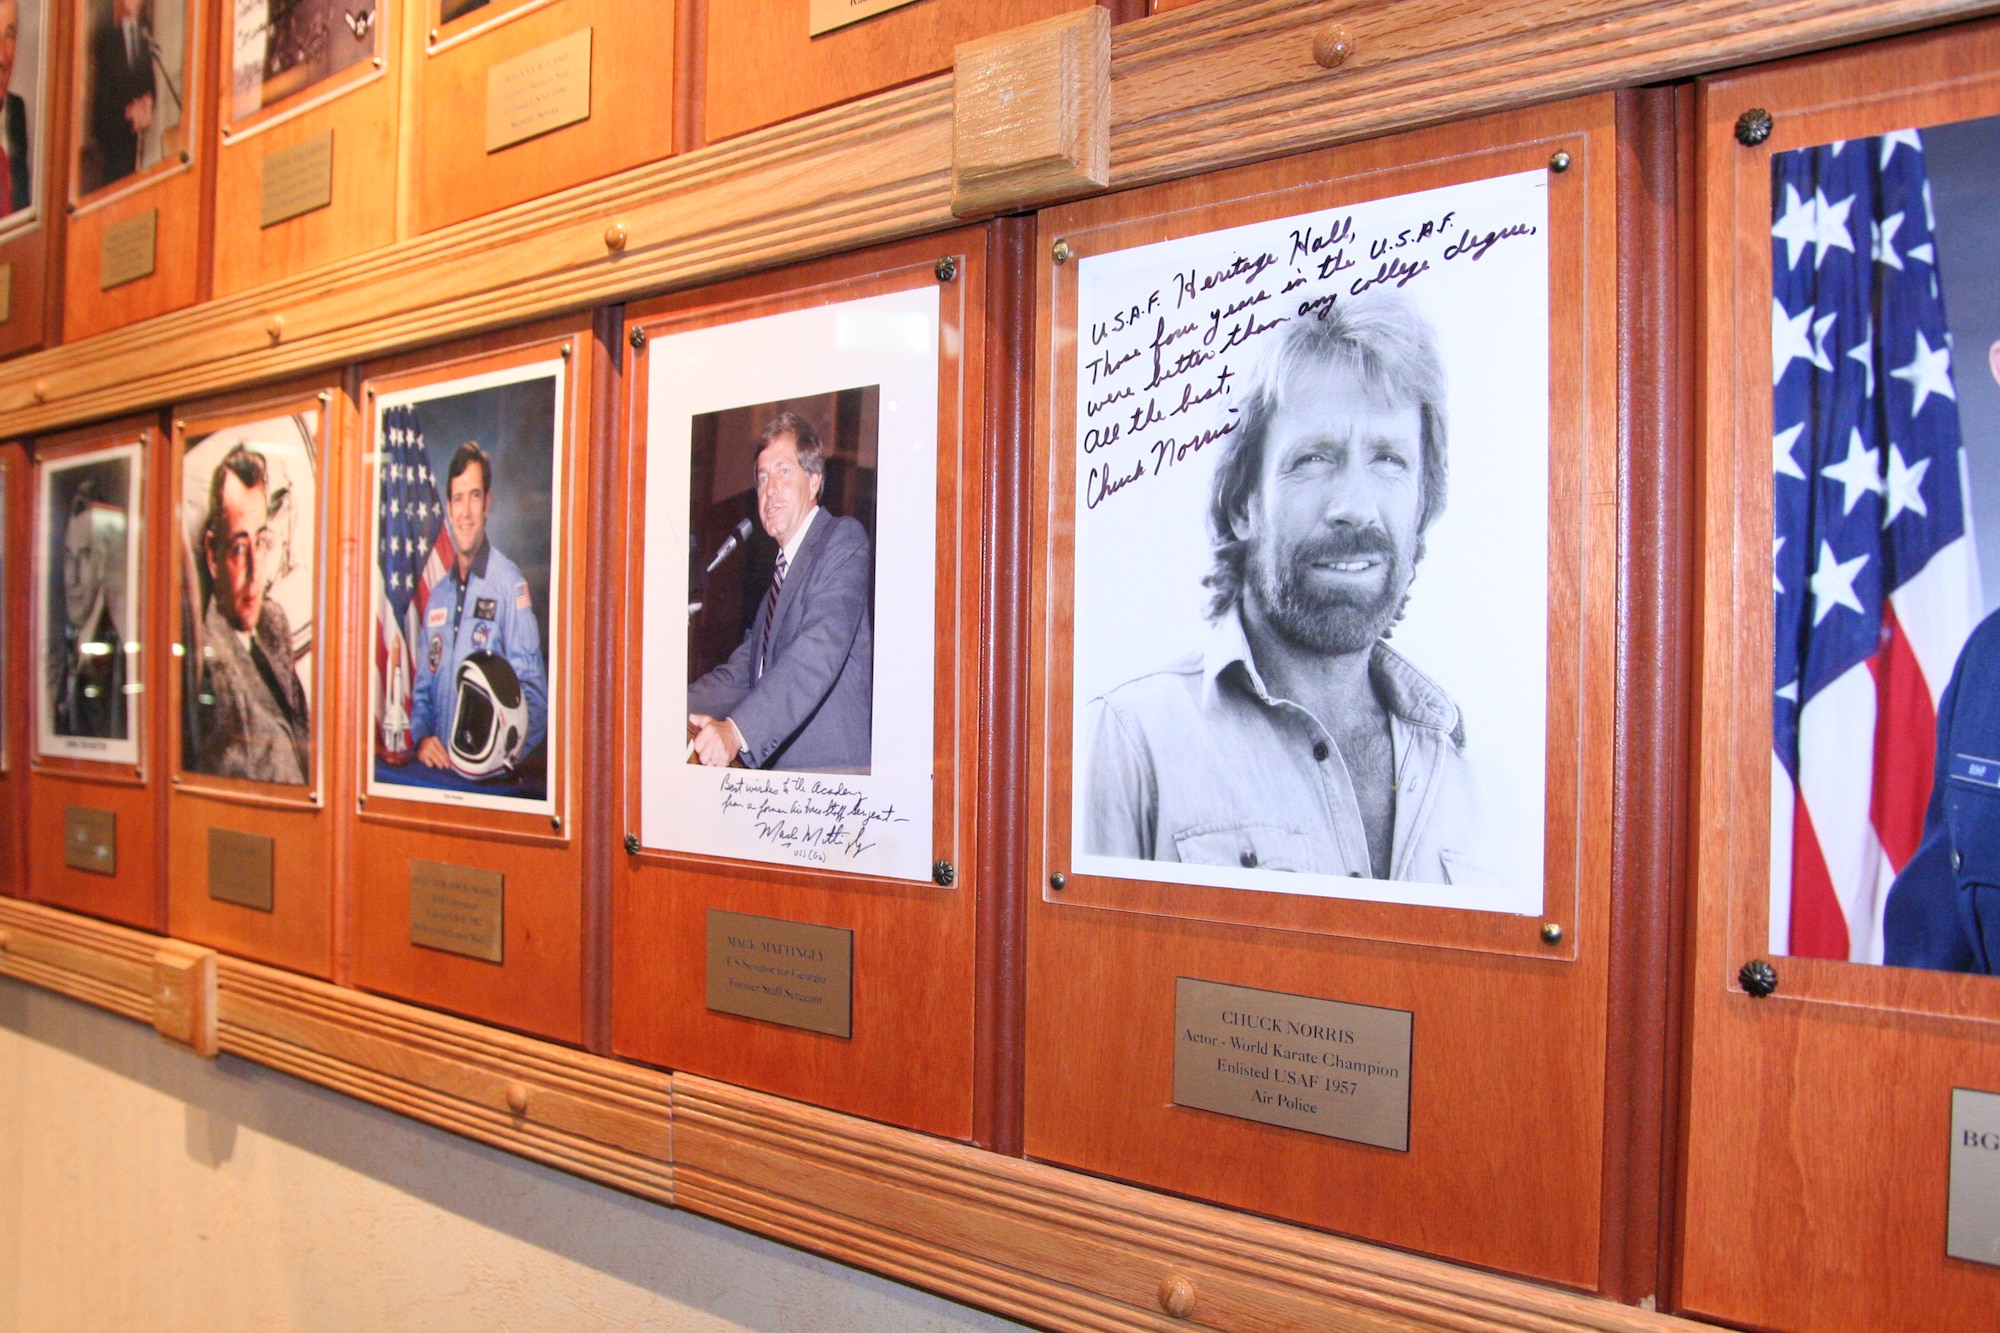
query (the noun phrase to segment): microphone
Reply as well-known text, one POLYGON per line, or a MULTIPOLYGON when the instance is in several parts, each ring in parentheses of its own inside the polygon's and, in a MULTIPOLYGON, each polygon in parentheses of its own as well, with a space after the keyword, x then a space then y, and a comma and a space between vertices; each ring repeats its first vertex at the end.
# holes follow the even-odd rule
POLYGON ((704 574, 712 573, 723 561, 729 557, 742 541, 749 537, 752 529, 752 522, 748 517, 740 520, 719 547, 713 557, 704 570, 704 574))

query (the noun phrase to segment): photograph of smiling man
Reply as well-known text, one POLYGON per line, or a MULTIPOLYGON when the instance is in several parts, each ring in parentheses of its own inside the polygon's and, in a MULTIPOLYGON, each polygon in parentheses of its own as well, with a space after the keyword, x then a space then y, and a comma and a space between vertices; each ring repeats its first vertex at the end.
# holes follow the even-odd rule
POLYGON ((1082 259, 1078 295, 1074 849, 1076 870, 1139 879, 1530 914, 1540 911, 1547 654, 1548 320, 1545 175, 1526 173, 1082 259))

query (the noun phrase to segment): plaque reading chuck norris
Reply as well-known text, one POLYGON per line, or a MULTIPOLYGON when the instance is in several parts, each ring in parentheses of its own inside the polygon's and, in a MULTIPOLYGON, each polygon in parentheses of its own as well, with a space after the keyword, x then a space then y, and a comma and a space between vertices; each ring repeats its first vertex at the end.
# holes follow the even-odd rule
POLYGON ((1182 978, 1176 982, 1174 1101, 1180 1105, 1407 1152, 1412 1013, 1182 978))

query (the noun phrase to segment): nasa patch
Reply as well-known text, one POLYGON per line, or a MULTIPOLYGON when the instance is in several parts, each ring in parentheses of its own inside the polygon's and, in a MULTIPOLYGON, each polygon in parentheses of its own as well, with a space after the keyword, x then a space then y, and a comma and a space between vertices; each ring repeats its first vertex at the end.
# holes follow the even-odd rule
POLYGON ((493 626, 490 622, 480 622, 475 625, 472 640, 475 649, 484 649, 492 636, 493 626))
POLYGON ((432 673, 436 673, 441 663, 444 648, 442 636, 437 634, 431 634, 428 653, 428 670, 432 673))
POLYGON ((427 614, 426 621, 428 627, 434 628, 441 627, 446 624, 448 617, 448 611, 442 606, 430 608, 427 614))
POLYGON ((497 599, 491 598, 480 598, 475 601, 474 614, 476 619, 490 620, 495 618, 497 611, 497 599))

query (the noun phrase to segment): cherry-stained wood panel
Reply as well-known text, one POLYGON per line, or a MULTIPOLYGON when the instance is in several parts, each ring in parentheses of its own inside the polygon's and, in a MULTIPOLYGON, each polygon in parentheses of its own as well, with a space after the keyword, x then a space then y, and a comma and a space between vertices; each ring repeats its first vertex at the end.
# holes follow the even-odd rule
MULTIPOLYGON (((38 644, 50 619, 63 609, 49 604, 62 582, 35 578, 33 543, 38 533, 31 520, 29 627, 22 644, 29 664, 27 893, 30 899, 154 931, 165 929, 165 887, 162 836, 164 709, 168 634, 161 618, 166 596, 161 540, 168 510, 160 475, 168 452, 159 419, 146 415, 36 441, 34 475, 51 462, 115 446, 138 445, 142 462, 137 512, 141 530, 124 538, 138 546, 138 578, 125 594, 126 622, 118 627, 127 647, 127 727, 138 748, 136 765, 41 753, 37 738, 39 700, 34 682, 38 644), (115 820, 114 874, 107 875, 70 868, 65 861, 66 810, 70 805, 111 812, 115 820)), ((52 547, 44 556, 57 559, 61 549, 52 547)))
POLYGON ((4 318, 0 318, 0 357, 42 347, 61 337, 62 268, 69 175, 68 137, 70 61, 67 35, 77 7, 64 3, 44 3, 41 7, 39 52, 30 52, 25 44, 17 47, 11 92, 19 94, 26 61, 37 60, 39 96, 35 102, 24 101, 29 119, 31 201, 16 201, 16 212, 9 215, 0 238, 0 265, 8 269, 9 294, 4 318))
MULTIPOLYGON (((604 765, 587 759, 584 732, 595 655, 613 647, 584 633, 590 602, 606 584, 595 566, 599 541, 587 501, 599 455, 591 427, 603 350, 589 315, 551 321, 362 367, 360 400, 362 452, 340 524, 346 561, 341 571, 356 631, 349 642, 345 713, 353 722, 336 740, 329 759, 356 772, 355 801, 344 807, 350 851, 351 984, 571 1044, 584 1042, 587 998, 597 976, 585 943, 591 908, 580 815, 587 800, 609 799, 600 789, 604 765), (558 660, 550 681, 548 787, 554 814, 438 804, 395 796, 393 788, 368 789, 376 748, 371 699, 375 676, 373 589, 373 475, 381 450, 377 396, 559 358, 563 358, 557 558, 551 592, 561 603, 542 635, 558 660), (497 963, 413 944, 409 927, 413 859, 502 875, 502 960, 497 963)), ((522 499, 496 485, 496 505, 522 499)), ((448 478, 439 474, 440 501, 448 478)))
POLYGON ((1615 659, 1620 457, 1616 221, 1619 141, 1613 97, 1601 96, 1302 157, 1044 211, 1039 251, 1038 376, 1030 646, 1029 882, 1025 1144, 1029 1156, 1424 1252, 1585 1288, 1599 1286, 1610 954, 1615 659), (1056 239, 1078 256, 1550 165, 1559 150, 1568 169, 1549 172, 1549 679, 1545 916, 1563 930, 1553 947, 1539 942, 1536 918, 1126 881, 1069 873, 1059 893, 1049 877, 1070 867, 1072 587, 1076 368, 1074 269, 1051 261, 1056 239), (1413 1012, 1408 1152, 1396 1152, 1173 1105, 1176 978, 1181 976, 1413 1012))
POLYGON ((338 377, 322 377, 176 408, 167 489, 175 523, 162 545, 170 564, 167 630, 177 650, 168 675, 167 759, 171 767, 167 828, 168 927, 173 936, 324 978, 333 974, 340 888, 345 882, 338 812, 353 800, 352 772, 339 741, 356 727, 347 676, 355 669, 347 602, 338 579, 342 547, 352 539, 331 526, 351 488, 359 421, 338 377), (184 485, 182 461, 188 446, 220 430, 316 412, 311 558, 314 563, 311 663, 302 680, 309 702, 313 762, 306 786, 286 785, 206 774, 188 767, 184 724, 188 679, 183 669, 206 632, 190 634, 189 612, 202 616, 197 573, 189 562, 204 560, 202 547, 185 547, 183 503, 207 496, 205 479, 184 485), (216 829, 273 839, 270 910, 216 898, 211 892, 208 842, 216 829))
POLYGON ((547 3, 490 4, 440 26, 436 0, 408 0, 419 8, 412 20, 430 25, 416 61, 418 92, 413 120, 414 231, 425 232, 669 156, 673 149, 675 5, 656 0, 551 0, 547 3), (492 152, 487 151, 488 71, 496 64, 514 59, 585 30, 590 32, 589 117, 492 152))
MULTIPOLYGON (((956 871, 951 885, 655 851, 621 855, 614 869, 612 1033, 615 1053, 958 1139, 991 1135, 990 1119, 975 1112, 975 1089, 993 1053, 975 1045, 975 1025, 993 1012, 1001 943, 980 921, 985 895, 1007 891, 986 881, 978 864, 981 759, 978 735, 983 524, 991 408, 987 386, 991 228, 976 227, 627 307, 627 327, 646 330, 649 347, 666 334, 930 285, 939 289, 935 701, 935 756, 934 846, 956 871), (846 1039, 706 1009, 706 920, 711 908, 852 930, 852 1035, 846 1039)), ((639 595, 646 531, 673 531, 668 516, 648 517, 643 501, 647 430, 647 352, 636 352, 627 373, 623 548, 628 552, 621 641, 637 647, 644 626, 639 595)), ((625 829, 639 830, 640 659, 635 650, 619 658, 617 765, 624 778, 625 829)), ((897 571, 878 562, 876 589, 891 587, 897 571)), ((875 652, 896 651, 877 634, 875 652)))
POLYGON ((809 0, 709 0, 705 10, 705 139, 710 143, 951 68, 956 45, 1086 6, 1094 0, 920 0, 814 37, 808 34, 809 0))
POLYGON ((1704 472, 1695 932, 1689 978, 1690 1033, 1684 1116, 1685 1174, 1677 1308, 1740 1325, 1800 1331, 1990 1327, 2000 1300, 2000 1269, 1946 1257, 1951 1090, 1956 1087, 2000 1091, 2000 987, 1986 977, 1776 956, 1777 993, 1754 999, 1739 986, 1737 969, 1769 949, 1773 619, 1772 155, 1787 150, 2000 114, 2000 24, 1984 23, 1717 78, 1701 85, 1699 118, 1704 472), (1745 147, 1734 134, 1738 116, 1756 107, 1774 118, 1768 140, 1745 147))
MULTIPOLYGON (((409 1, 379 0, 349 12, 374 15, 375 56, 250 114, 233 116, 226 89, 219 101, 210 150, 215 156, 213 295, 226 296, 387 246, 397 238, 399 126, 404 26, 419 21, 409 1), (331 133, 331 200, 326 206, 263 226, 261 208, 266 159, 331 133)), ((216 68, 227 70, 231 56, 231 28, 226 16, 217 26, 216 68)))
POLYGON ((33 469, 24 445, 9 442, 0 451, 0 569, 0 895, 22 897, 26 886, 26 856, 28 765, 32 692, 27 688, 31 658, 27 651, 29 589, 33 562, 30 530, 33 469))

